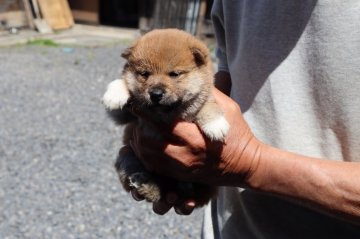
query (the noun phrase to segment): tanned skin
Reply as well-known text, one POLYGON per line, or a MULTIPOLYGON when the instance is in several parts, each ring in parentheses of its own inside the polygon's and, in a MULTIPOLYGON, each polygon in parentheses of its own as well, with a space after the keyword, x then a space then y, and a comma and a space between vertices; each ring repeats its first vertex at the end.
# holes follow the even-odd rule
MULTIPOLYGON (((285 151, 265 144, 255 138, 243 117, 239 106, 232 100, 218 90, 214 89, 213 93, 217 103, 225 113, 225 117, 231 125, 229 133, 222 147, 212 147, 204 137, 196 125, 188 122, 178 122, 172 129, 167 132, 169 139, 178 139, 178 141, 171 140, 164 142, 155 142, 143 136, 139 130, 134 133, 134 138, 131 144, 137 155, 148 169, 183 180, 193 181, 221 186, 229 186, 250 188, 256 190, 283 198, 328 215, 360 225, 360 162, 346 162, 314 158, 285 151), (209 155, 217 155, 217 167, 209 166, 209 155), (162 161, 161 167, 151 167, 153 158, 162 161), (157 145, 168 145, 165 149, 160 150, 157 145), (193 165, 197 165, 197 170, 193 170, 193 165)), ((173 207, 178 214, 190 214, 197 203, 191 199, 178 203, 176 193, 169 193, 167 197, 152 207, 157 214, 164 214, 173 207)), ((216 76, 215 85, 225 93, 229 94, 231 87, 230 75, 225 72, 218 72, 216 76)), ((142 200, 137 195, 133 195, 135 199, 142 200)))

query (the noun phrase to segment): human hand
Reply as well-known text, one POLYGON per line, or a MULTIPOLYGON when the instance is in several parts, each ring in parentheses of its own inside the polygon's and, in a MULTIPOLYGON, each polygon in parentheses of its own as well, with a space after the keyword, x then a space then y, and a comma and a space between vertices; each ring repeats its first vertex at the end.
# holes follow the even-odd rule
POLYGON ((133 138, 130 143, 136 155, 142 162, 149 171, 172 177, 184 181, 190 181, 208 184, 226 186, 240 186, 251 175, 257 164, 259 150, 261 143, 255 138, 244 119, 238 105, 231 99, 219 91, 214 89, 213 94, 217 103, 224 112, 226 118, 230 125, 230 130, 224 142, 212 142, 204 136, 198 127, 193 123, 183 121, 177 122, 174 126, 169 129, 164 129, 159 126, 159 131, 165 137, 154 139, 147 136, 141 129, 135 128, 133 138))
POLYGON ((131 145, 135 153, 149 171, 155 172, 164 175, 173 177, 180 180, 187 181, 198 182, 207 184, 229 186, 243 186, 256 168, 258 163, 259 155, 261 144, 253 135, 243 117, 239 107, 235 102, 214 88, 213 94, 217 103, 224 112, 226 118, 230 125, 230 130, 224 142, 212 142, 206 138, 195 124, 182 121, 177 123, 169 129, 164 129, 159 126, 159 132, 163 135, 162 139, 157 139, 149 138, 138 128, 134 130, 134 134, 131 145))
MULTIPOLYGON (((168 192, 165 197, 166 198, 161 198, 160 201, 156 202, 153 203, 153 210, 156 214, 163 215, 167 213, 171 208, 174 208, 175 212, 180 215, 189 215, 192 213, 196 206, 196 204, 195 200, 191 199, 184 200, 184 199, 179 198, 176 192, 168 192)), ((132 190, 131 193, 132 197, 137 201, 143 201, 144 199, 136 190, 132 190)))

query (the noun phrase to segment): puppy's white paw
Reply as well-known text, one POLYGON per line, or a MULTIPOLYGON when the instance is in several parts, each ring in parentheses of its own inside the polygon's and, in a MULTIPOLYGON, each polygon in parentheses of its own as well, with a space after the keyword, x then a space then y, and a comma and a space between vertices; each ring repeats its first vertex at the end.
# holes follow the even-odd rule
POLYGON ((229 130, 230 126, 224 116, 221 116, 205 124, 201 127, 205 135, 214 141, 223 141, 229 130))
POLYGON ((127 102, 130 96, 129 92, 126 86, 124 81, 120 79, 119 79, 112 81, 107 87, 107 89, 103 97, 102 101, 106 108, 110 110, 112 110, 121 109, 127 102))

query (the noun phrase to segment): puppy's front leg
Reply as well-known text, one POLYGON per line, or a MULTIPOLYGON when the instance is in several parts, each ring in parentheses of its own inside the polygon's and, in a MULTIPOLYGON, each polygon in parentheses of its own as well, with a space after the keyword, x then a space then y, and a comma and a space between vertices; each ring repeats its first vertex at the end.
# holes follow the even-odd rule
POLYGON ((225 138, 229 130, 230 126, 226 119, 225 118, 223 113, 219 107, 213 99, 210 99, 202 108, 196 117, 196 122, 203 132, 210 140, 215 141, 223 141, 225 138))
POLYGON ((103 97, 102 101, 105 106, 109 111, 121 109, 124 107, 130 97, 130 94, 124 80, 120 79, 117 79, 113 81, 107 86, 107 89, 103 97))
POLYGON ((107 87, 107 89, 103 97, 102 101, 106 108, 108 115, 117 123, 121 125, 128 123, 132 121, 136 118, 133 114, 124 107, 130 99, 130 94, 124 80, 118 79, 111 82, 107 87))

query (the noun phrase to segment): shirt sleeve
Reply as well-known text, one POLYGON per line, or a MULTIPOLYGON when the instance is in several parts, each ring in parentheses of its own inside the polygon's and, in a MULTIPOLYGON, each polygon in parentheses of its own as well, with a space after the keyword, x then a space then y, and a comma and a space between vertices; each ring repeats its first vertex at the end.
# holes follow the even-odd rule
POLYGON ((228 63, 227 64, 226 43, 225 36, 224 21, 223 12, 222 1, 218 0, 215 0, 213 5, 211 14, 215 33, 216 39, 217 41, 216 56, 218 59, 218 71, 224 71, 229 72, 228 63))
POLYGON ((229 72, 227 61, 227 57, 226 52, 225 52, 219 47, 217 47, 216 51, 216 55, 218 59, 218 71, 222 71, 229 72))

